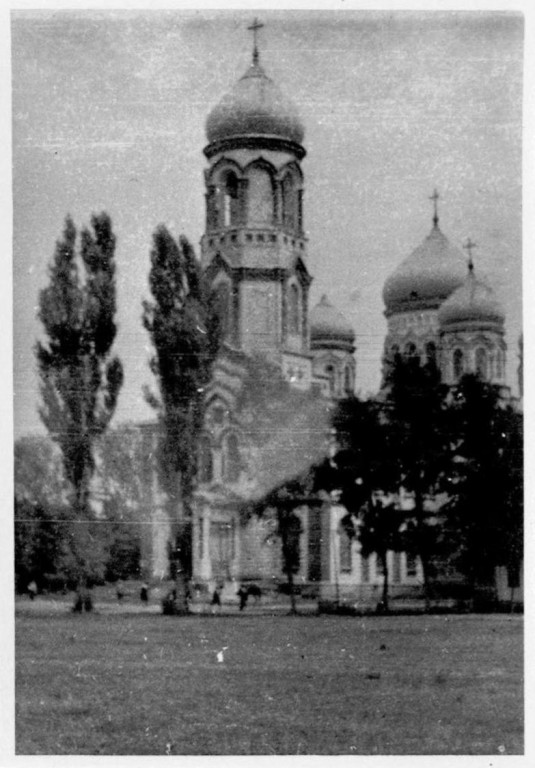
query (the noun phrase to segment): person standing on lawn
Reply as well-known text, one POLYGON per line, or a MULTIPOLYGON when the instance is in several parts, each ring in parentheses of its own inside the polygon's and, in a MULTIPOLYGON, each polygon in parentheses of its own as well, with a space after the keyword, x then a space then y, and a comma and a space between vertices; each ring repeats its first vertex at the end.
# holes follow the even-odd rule
POLYGON ((242 611, 246 607, 248 599, 249 594, 247 588, 242 584, 239 589, 237 593, 239 600, 239 610, 242 611))
POLYGON ((221 585, 217 585, 213 593, 211 601, 212 613, 221 612, 221 593, 220 595, 222 589, 221 585))

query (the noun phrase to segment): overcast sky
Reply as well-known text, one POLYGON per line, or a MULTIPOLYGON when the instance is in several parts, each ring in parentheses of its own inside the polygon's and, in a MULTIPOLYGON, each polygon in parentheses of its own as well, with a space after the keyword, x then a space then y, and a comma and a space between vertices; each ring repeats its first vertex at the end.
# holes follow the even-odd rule
MULTIPOLYGON (((362 393, 376 391, 380 381, 380 360, 386 327, 381 293, 385 279, 428 233, 432 225, 431 193, 438 187, 440 226, 452 243, 460 246, 468 235, 479 245, 474 254, 476 271, 493 285, 506 310, 509 382, 515 391, 521 321, 522 15, 513 13, 468 12, 262 11, 259 49, 264 69, 296 104, 305 126, 305 226, 309 240, 308 265, 313 278, 311 305, 325 292, 353 324, 357 337, 357 389, 362 393)), ((88 224, 91 213, 106 210, 112 217, 117 238, 119 332, 116 345, 126 373, 115 421, 148 419, 153 415, 143 399, 142 384, 153 384, 148 367, 150 347, 141 323, 141 300, 149 297, 147 279, 152 231, 161 222, 198 245, 204 224, 205 116, 248 67, 251 57, 251 11, 15 12, 12 24, 14 264, 14 375, 16 436, 39 429, 37 379, 32 345, 40 332, 36 311, 39 290, 47 283, 47 268, 68 212, 78 226, 88 224)))

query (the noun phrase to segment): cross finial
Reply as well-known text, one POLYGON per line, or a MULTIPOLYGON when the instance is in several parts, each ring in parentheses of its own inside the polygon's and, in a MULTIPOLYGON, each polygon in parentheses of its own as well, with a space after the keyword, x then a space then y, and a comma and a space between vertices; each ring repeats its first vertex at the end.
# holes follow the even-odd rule
POLYGON ((429 199, 433 201, 434 207, 433 223, 435 228, 437 228, 439 219, 438 214, 438 206, 437 204, 440 196, 436 188, 435 188, 432 194, 429 199))
POLYGON ((264 24, 260 23, 257 18, 255 18, 252 25, 247 28, 249 30, 253 32, 253 64, 258 64, 259 58, 257 43, 257 34, 260 29, 264 27, 264 24))
POLYGON ((473 267, 472 250, 474 248, 478 245, 472 241, 469 236, 464 242, 463 247, 467 250, 468 254, 468 264, 469 272, 473 271, 474 265, 473 267))

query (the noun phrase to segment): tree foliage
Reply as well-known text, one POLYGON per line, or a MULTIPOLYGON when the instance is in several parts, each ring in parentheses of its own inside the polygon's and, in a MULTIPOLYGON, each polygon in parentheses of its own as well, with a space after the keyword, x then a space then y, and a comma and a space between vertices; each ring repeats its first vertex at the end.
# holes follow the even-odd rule
POLYGON ((436 559, 443 551, 443 540, 437 504, 429 504, 430 497, 436 501, 442 478, 447 470, 447 456, 451 440, 447 412, 449 388, 441 382, 440 372, 432 360, 422 364, 418 356, 406 359, 397 354, 388 370, 385 381, 385 417, 390 437, 391 451, 395 458, 396 470, 396 486, 412 495, 413 501, 412 509, 407 509, 404 530, 404 542, 406 550, 419 556, 422 567, 426 602, 429 608, 431 597, 431 581, 436 569, 436 559))
POLYGON ((114 413, 123 378, 122 366, 119 359, 110 355, 116 332, 115 318, 116 304, 115 281, 115 238, 109 216, 104 213, 91 217, 91 230, 84 228, 81 233, 79 254, 76 250, 76 229, 71 219, 67 217, 62 239, 58 241, 49 273, 49 285, 41 291, 39 298, 39 314, 47 339, 37 343, 36 352, 41 382, 41 417, 51 437, 61 448, 66 476, 74 490, 77 511, 86 515, 90 480, 94 470, 94 444, 107 428, 114 413))
POLYGON ((523 439, 522 416, 508 403, 504 403, 497 388, 470 374, 464 376, 456 388, 448 411, 451 442, 448 472, 445 486, 448 494, 447 513, 447 530, 455 563, 473 585, 484 585, 492 582, 496 564, 518 568, 522 559, 523 537, 523 439))
POLYGON ((163 486, 170 495, 176 495, 176 479, 178 474, 184 503, 188 503, 193 487, 196 470, 197 443, 204 419, 204 395, 221 342, 221 322, 217 309, 215 296, 188 241, 182 236, 177 243, 162 224, 154 233, 149 280, 153 301, 143 301, 143 323, 150 336, 155 352, 150 364, 158 384, 158 395, 146 392, 147 400, 156 409, 162 428, 162 441, 160 445, 160 473, 163 486))
POLYGON ((174 520, 173 556, 181 566, 177 570, 180 602, 186 606, 186 589, 185 580, 191 576, 191 540, 192 536, 191 501, 197 468, 198 442, 203 424, 205 408, 205 390, 211 378, 213 365, 221 345, 223 320, 219 313, 216 297, 188 241, 183 236, 176 242, 165 226, 161 225, 154 231, 149 282, 153 300, 143 302, 143 323, 150 336, 154 351, 150 364, 158 386, 158 395, 146 390, 147 401, 158 413, 161 435, 158 450, 158 466, 161 485, 166 494, 170 519, 174 520))

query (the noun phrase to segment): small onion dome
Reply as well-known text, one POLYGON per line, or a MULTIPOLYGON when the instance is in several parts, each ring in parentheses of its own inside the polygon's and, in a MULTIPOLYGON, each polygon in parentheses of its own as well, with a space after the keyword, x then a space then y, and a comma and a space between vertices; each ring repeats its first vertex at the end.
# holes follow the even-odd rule
POLYGON ((279 138, 301 145, 304 137, 304 129, 295 107, 283 94, 258 63, 253 63, 243 76, 210 113, 206 122, 206 132, 208 141, 212 143, 231 138, 247 136, 266 136, 279 138))
POLYGON ((457 288, 464 282, 466 271, 466 261, 461 251, 451 244, 436 224, 427 237, 398 267, 386 281, 383 290, 383 298, 387 316, 391 314, 409 309, 436 308, 457 288))
POLYGON ((312 349, 333 347, 350 351, 354 350, 355 333, 352 327, 346 319, 328 300, 327 296, 323 295, 319 303, 310 312, 310 323, 311 345, 312 349))
POLYGON ((493 328, 499 331, 503 330, 505 318, 503 309, 489 286, 475 276, 473 269, 470 265, 468 276, 463 285, 456 289, 444 303, 439 310, 438 317, 440 325, 443 330, 454 330, 460 326, 466 326, 482 328, 493 328))

